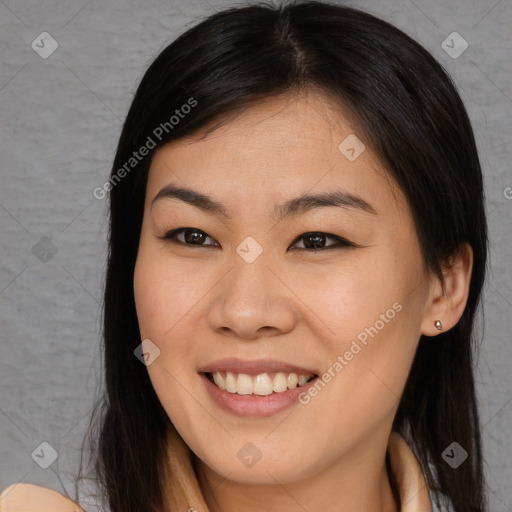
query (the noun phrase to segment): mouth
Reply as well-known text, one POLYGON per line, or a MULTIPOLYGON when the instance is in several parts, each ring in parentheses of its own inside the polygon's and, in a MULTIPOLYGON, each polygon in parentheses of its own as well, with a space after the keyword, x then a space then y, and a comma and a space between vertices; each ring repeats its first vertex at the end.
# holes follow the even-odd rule
POLYGON ((212 372, 202 372, 211 383, 221 390, 232 394, 264 396, 283 393, 292 390, 303 387, 318 377, 316 373, 300 373, 284 371, 272 372, 271 371, 259 373, 255 375, 250 375, 246 373, 225 371, 216 371, 212 372))
POLYGON ((272 416, 299 403, 299 396, 317 381, 320 370, 300 366, 283 361, 275 360, 244 360, 236 358, 225 358, 208 364, 197 369, 199 375, 211 400, 224 411, 240 417, 261 418, 272 416))

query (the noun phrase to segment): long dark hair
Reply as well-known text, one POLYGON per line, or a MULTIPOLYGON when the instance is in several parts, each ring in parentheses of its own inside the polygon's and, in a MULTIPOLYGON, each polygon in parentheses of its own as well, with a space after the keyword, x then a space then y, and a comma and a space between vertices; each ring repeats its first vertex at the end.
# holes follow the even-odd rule
POLYGON ((466 241, 473 247, 474 261, 468 301, 458 325, 433 340, 422 336, 393 425, 415 451, 436 504, 457 512, 483 512, 485 507, 480 430, 473 374, 474 345, 473 324, 484 280, 487 252, 487 231, 481 170, 471 124, 454 84, 438 62, 424 48, 392 25, 359 10, 310 0, 276 6, 265 3, 220 11, 193 27, 164 49, 149 67, 138 88, 122 130, 109 182, 94 194, 110 193, 110 232, 104 308, 104 341, 105 391, 92 416, 89 439, 94 469, 103 495, 112 512, 162 512, 165 508, 163 487, 165 434, 170 421, 159 401, 143 364, 134 355, 134 350, 141 342, 133 294, 133 277, 140 233, 148 169, 155 150, 170 141, 192 133, 213 120, 215 128, 262 98, 311 87, 317 88, 348 109, 362 136, 381 159, 406 196, 411 209, 426 268, 442 279, 442 266, 466 241), (470 454, 467 460, 455 470, 442 459, 442 452, 455 440, 470 454))

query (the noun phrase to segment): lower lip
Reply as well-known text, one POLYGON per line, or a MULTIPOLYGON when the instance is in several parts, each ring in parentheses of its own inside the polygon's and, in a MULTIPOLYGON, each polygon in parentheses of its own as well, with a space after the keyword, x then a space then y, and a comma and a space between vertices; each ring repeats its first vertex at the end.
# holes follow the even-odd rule
POLYGON ((223 409, 238 416, 251 417, 266 417, 276 414, 298 402, 299 395, 305 391, 316 382, 316 378, 304 385, 300 387, 285 391, 264 396, 252 395, 240 395, 236 393, 232 393, 222 390, 212 383, 203 372, 200 376, 213 400, 223 409))

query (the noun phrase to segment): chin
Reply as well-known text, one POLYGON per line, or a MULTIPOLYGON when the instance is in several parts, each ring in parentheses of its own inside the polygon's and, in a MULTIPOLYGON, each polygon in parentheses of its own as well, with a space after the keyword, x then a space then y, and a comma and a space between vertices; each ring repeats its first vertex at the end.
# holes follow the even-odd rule
MULTIPOLYGON (((294 482, 310 476, 312 472, 312 468, 305 459, 303 451, 279 442, 275 446, 263 448, 259 452, 253 444, 244 440, 233 442, 236 447, 226 446, 212 454, 208 447, 199 459, 215 473, 234 482, 250 485, 274 485, 278 482, 284 484, 294 482), (285 457, 288 454, 300 454, 300 456, 285 457), (265 456, 265 452, 269 452, 273 455, 265 456), (237 448, 242 445, 242 449, 237 448)), ((311 466, 316 465, 313 460, 311 466)))

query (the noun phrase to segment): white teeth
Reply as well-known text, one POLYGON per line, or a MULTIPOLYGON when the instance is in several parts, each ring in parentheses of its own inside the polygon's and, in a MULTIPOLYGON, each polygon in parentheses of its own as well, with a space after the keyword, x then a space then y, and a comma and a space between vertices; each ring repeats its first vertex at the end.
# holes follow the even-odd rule
MULTIPOLYGON (((225 380, 225 385, 226 391, 230 392, 231 393, 236 393, 236 380, 232 372, 227 372, 227 376, 225 380)), ((219 372, 214 372, 217 373, 219 372)))
POLYGON ((301 386, 308 382, 312 375, 298 375, 294 373, 287 374, 282 372, 275 373, 273 380, 267 373, 260 374, 255 377, 245 374, 235 374, 227 371, 225 379, 221 372, 212 372, 213 378, 216 385, 221 389, 233 394, 248 395, 253 394, 261 396, 271 395, 274 392, 278 393, 301 386))
POLYGON ((221 372, 216 372, 213 374, 213 378, 215 383, 221 390, 225 390, 226 389, 226 385, 224 379, 220 373, 221 372))
POLYGON ((287 378, 285 374, 280 372, 276 374, 273 380, 273 388, 272 388, 274 392, 282 392, 287 390, 287 378))
POLYGON ((297 374, 293 373, 290 373, 288 376, 287 381, 287 385, 288 389, 292 389, 296 387, 298 382, 298 378, 297 374))
POLYGON ((252 379, 249 375, 243 374, 239 374, 236 383, 236 391, 238 394, 245 395, 253 394, 253 383, 252 379))
POLYGON ((298 378, 298 382, 299 386, 303 386, 308 380, 308 377, 303 375, 299 375, 298 378))
POLYGON ((265 373, 257 376, 254 380, 253 387, 253 392, 254 394, 263 396, 271 394, 273 391, 273 380, 269 377, 267 373, 265 373))

